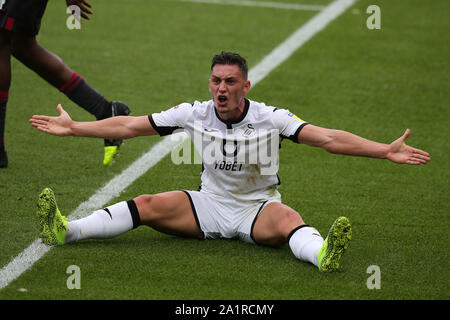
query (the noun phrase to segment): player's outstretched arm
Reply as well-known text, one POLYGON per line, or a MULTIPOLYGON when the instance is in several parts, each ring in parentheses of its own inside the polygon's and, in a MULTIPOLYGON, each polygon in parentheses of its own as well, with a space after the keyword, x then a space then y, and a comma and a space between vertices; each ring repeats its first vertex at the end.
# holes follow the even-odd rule
POLYGON ((127 139, 139 136, 145 136, 158 134, 150 124, 147 116, 131 117, 133 116, 118 116, 98 121, 86 122, 81 122, 73 121, 69 115, 60 104, 56 107, 60 115, 56 117, 43 115, 33 115, 29 121, 32 126, 43 132, 58 136, 70 136, 93 137, 107 139, 127 139))
POLYGON ((362 156, 375 158, 386 159, 396 163, 416 165, 425 164, 430 160, 430 156, 427 152, 408 146, 405 142, 410 134, 410 130, 408 128, 402 136, 390 144, 385 144, 371 141, 345 131, 328 129, 310 125, 306 125, 300 132, 298 138, 300 142, 311 146, 320 147, 331 153, 358 156, 362 156))

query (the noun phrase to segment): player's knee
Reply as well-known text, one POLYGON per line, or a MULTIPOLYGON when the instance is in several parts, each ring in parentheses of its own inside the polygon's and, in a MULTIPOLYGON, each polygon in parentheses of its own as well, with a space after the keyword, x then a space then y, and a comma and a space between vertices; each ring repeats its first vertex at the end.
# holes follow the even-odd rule
POLYGON ((162 216, 161 206, 162 202, 158 195, 150 194, 145 194, 137 197, 134 200, 138 210, 141 221, 144 224, 150 225, 154 222, 158 221, 162 216))
POLYGON ((304 224, 303 220, 298 213, 293 210, 281 210, 276 212, 276 219, 271 222, 269 227, 264 232, 260 232, 255 239, 258 243, 266 245, 273 247, 280 247, 288 241, 288 237, 291 231, 295 228, 299 226, 304 224))
POLYGON ((286 240, 291 231, 295 228, 301 225, 305 224, 303 220, 299 214, 296 211, 292 210, 284 210, 279 212, 279 223, 277 224, 278 228, 278 231, 281 237, 286 240))
POLYGON ((153 211, 152 209, 153 197, 155 196, 148 194, 144 194, 146 195, 141 195, 133 199, 137 207, 141 220, 142 221, 147 221, 149 220, 151 215, 149 214, 153 211))
MULTIPOLYGON (((13 37, 11 44, 11 52, 14 57, 20 61, 25 64, 31 64, 44 58, 46 55, 43 54, 43 49, 36 40, 35 38, 31 37, 13 37)), ((58 57, 56 55, 52 55, 52 58, 59 60, 59 64, 62 64, 62 60, 58 57)))

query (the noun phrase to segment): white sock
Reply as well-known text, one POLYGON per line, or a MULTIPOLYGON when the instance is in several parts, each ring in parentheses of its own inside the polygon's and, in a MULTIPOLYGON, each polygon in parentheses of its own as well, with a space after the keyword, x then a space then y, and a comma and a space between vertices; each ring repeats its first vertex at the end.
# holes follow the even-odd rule
POLYGON ((299 260, 309 262, 318 267, 318 262, 317 258, 318 252, 324 243, 324 239, 316 229, 306 225, 305 225, 293 230, 290 236, 289 245, 293 253, 299 260))
POLYGON ((65 239, 66 243, 73 242, 85 239, 100 238, 110 238, 124 233, 140 225, 138 210, 133 200, 127 201, 129 202, 124 201, 94 212, 90 216, 77 220, 68 222, 68 227, 65 239))

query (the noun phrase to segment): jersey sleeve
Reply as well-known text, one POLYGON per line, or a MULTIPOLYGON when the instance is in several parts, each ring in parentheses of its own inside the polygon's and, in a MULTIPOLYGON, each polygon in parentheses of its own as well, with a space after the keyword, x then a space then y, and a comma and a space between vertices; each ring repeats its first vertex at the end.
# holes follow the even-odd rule
POLYGON ((298 143, 298 135, 304 126, 308 124, 308 123, 297 116, 288 110, 275 108, 273 110, 273 121, 276 129, 278 129, 282 138, 286 138, 291 140, 294 142, 298 143))
POLYGON ((175 130, 184 128, 188 119, 192 113, 192 104, 188 103, 183 103, 166 110, 158 113, 154 113, 148 116, 150 122, 153 128, 157 131, 160 136, 171 135, 175 130))

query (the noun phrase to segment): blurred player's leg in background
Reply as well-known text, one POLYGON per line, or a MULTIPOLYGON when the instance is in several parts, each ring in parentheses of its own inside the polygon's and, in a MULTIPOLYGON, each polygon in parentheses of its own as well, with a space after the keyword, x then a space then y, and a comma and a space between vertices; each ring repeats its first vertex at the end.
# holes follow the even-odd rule
POLYGON ((53 86, 68 96, 67 97, 93 115, 98 119, 102 119, 108 117, 108 111, 106 107, 108 101, 100 94, 86 83, 82 76, 73 71, 65 64, 61 58, 46 49, 39 44, 34 37, 30 37, 18 34, 14 34, 12 40, 12 55, 26 66, 35 72, 53 86))
MULTIPOLYGON (((64 94, 75 103, 93 115, 99 120, 119 115, 127 115, 131 112, 125 104, 118 102, 111 102, 107 100, 98 92, 87 83, 83 77, 69 68, 62 59, 39 44, 34 37, 30 37, 18 34, 14 34, 12 40, 12 54, 27 67, 34 71, 41 77, 64 94)), ((105 154, 104 165, 110 165, 114 157, 115 157, 122 142, 121 140, 105 140, 105 154), (112 151, 110 147, 113 147, 112 151)))
MULTIPOLYGON (((6 111, 6 106, 11 79, 10 55, 12 55, 25 65, 67 96, 72 101, 99 119, 103 119, 120 115, 127 115, 131 112, 124 103, 108 101, 85 81, 82 77, 67 66, 62 59, 39 44, 36 39, 41 24, 41 20, 47 5, 47 0, 8 0, 0 12, 0 47, 0 125, 0 167, 7 167, 8 163, 4 146, 4 138, 6 111)), ((103 165, 110 165, 118 153, 122 140, 105 140, 105 151, 103 165)))
POLYGON ((7 155, 5 149, 5 142, 4 138, 6 118, 6 108, 8 100, 8 94, 10 86, 11 78, 11 70, 10 61, 11 47, 10 43, 11 39, 11 34, 3 29, 0 29, 0 168, 5 168, 8 166, 8 162, 7 155))

